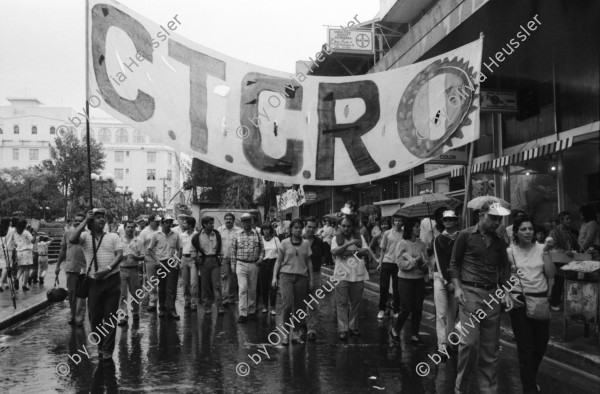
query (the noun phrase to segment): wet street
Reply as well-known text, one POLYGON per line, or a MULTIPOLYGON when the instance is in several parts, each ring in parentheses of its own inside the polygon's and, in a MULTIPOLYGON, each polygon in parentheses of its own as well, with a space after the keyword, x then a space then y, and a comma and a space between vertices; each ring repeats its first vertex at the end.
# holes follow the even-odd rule
MULTIPOLYGON (((249 393, 253 392, 276 393, 363 393, 370 392, 411 393, 452 393, 456 373, 456 362, 452 354, 450 360, 437 365, 427 356, 435 350, 434 319, 429 313, 424 315, 422 330, 425 346, 415 347, 403 339, 402 345, 390 346, 387 337, 389 318, 382 322, 377 322, 377 296, 365 290, 365 299, 361 307, 360 338, 351 338, 346 344, 337 339, 333 295, 328 295, 321 303, 321 326, 317 341, 306 345, 272 346, 266 336, 275 329, 275 320, 266 314, 259 314, 258 319, 243 325, 237 325, 237 308, 230 308, 224 316, 218 317, 215 311, 210 315, 183 309, 182 299, 178 296, 178 306, 182 321, 174 322, 143 311, 139 324, 117 330, 117 348, 114 354, 115 366, 98 366, 97 348, 85 340, 91 329, 87 323, 85 329, 77 329, 67 325, 68 311, 67 303, 56 304, 0 334, 0 392, 13 393, 88 392, 155 392, 164 393, 187 392, 249 393), (414 369, 420 362, 427 362, 432 371, 421 378, 414 369)), ((597 382, 567 367, 544 361, 539 382, 543 393, 597 393, 597 382)), ((503 346, 499 375, 500 393, 521 393, 516 352, 514 346, 503 346)))

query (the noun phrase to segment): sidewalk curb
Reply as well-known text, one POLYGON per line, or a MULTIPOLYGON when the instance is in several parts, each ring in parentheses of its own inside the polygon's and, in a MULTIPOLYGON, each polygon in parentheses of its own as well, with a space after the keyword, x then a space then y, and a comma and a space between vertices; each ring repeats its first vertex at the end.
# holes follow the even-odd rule
POLYGON ((44 300, 33 305, 1 321, 0 322, 0 330, 4 330, 12 325, 33 315, 38 312, 51 305, 50 301, 44 298, 44 300))
MULTIPOLYGON (((596 376, 599 369, 600 371, 600 359, 595 359, 586 355, 567 348, 557 343, 550 340, 544 357, 551 359, 560 363, 569 365, 575 368, 578 368, 587 373, 596 376)), ((501 340, 514 344, 516 346, 512 329, 501 325, 501 340)), ((435 309, 434 304, 431 300, 425 299, 423 310, 427 312, 435 315, 435 309)), ((365 289, 372 291, 379 294, 380 285, 370 281, 365 281, 365 289)), ((321 267, 322 274, 330 277, 333 273, 333 269, 328 267, 321 267)))

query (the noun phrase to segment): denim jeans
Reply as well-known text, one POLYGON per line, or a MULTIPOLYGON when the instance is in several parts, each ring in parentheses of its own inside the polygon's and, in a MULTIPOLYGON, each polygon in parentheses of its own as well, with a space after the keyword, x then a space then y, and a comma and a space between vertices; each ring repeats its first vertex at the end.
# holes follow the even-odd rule
POLYGON ((239 289, 239 302, 238 307, 240 316, 245 316, 256 312, 256 291, 259 268, 256 264, 237 261, 236 268, 236 272, 239 289))
POLYGON ((199 296, 198 289, 198 280, 199 282, 198 272, 193 258, 189 257, 182 257, 182 278, 184 294, 185 305, 189 305, 193 302, 197 305, 197 300, 199 296))
POLYGON ((434 299, 436 315, 436 328, 438 348, 447 344, 449 335, 453 330, 458 317, 458 305, 454 297, 454 292, 449 292, 443 282, 443 277, 439 272, 435 272, 433 285, 434 289, 434 299))
POLYGON ((116 313, 119 307, 120 291, 120 275, 116 273, 102 280, 91 280, 88 299, 88 309, 91 328, 99 337, 98 348, 103 353, 112 355, 115 344, 116 328, 117 326, 112 316, 116 313))
POLYGON ((206 257, 200 266, 202 286, 202 297, 205 308, 210 308, 214 301, 219 309, 222 305, 220 267, 218 260, 213 257, 206 257))
POLYGON ((528 318, 523 307, 513 309, 509 312, 513 331, 516 338, 519 362, 521 383, 524 393, 536 392, 536 380, 539 367, 545 353, 549 339, 549 321, 538 321, 528 318))
POLYGON ((135 295, 136 291, 141 288, 139 281, 138 270, 138 266, 132 267, 120 267, 121 287, 120 303, 122 311, 128 313, 127 302, 130 293, 133 299, 129 305, 131 305, 133 315, 139 315, 139 306, 141 301, 135 295))
POLYGON ((308 300, 308 277, 302 275, 294 274, 280 273, 280 285, 282 297, 283 310, 282 317, 282 324, 285 329, 291 332, 297 332, 302 328, 303 330, 306 326, 304 319, 300 319, 298 312, 299 310, 306 311, 306 305, 303 300, 308 300))
MULTIPOLYGON (((179 275, 179 268, 172 268, 169 266, 169 272, 167 272, 165 268, 162 268, 166 275, 165 279, 158 275, 159 279, 158 300, 159 298, 159 310, 164 312, 171 313, 175 312, 175 304, 177 292, 177 287, 179 275)), ((167 259, 162 261, 164 267, 167 267, 167 259)))
POLYGON ((272 288, 271 284, 273 277, 274 266, 277 259, 265 259, 261 264, 259 271, 259 287, 257 297, 260 298, 262 305, 266 308, 270 307, 275 309, 277 294, 277 290, 272 288))
POLYGON ((399 315, 395 323, 394 329, 399 334, 410 314, 411 317, 411 335, 418 336, 422 314, 425 291, 425 283, 423 278, 415 279, 398 278, 398 284, 400 296, 400 304, 399 315))
MULTIPOLYGON (((307 323, 308 333, 316 333, 317 329, 318 323, 319 304, 315 302, 308 298, 307 300, 312 308, 307 307, 308 311, 307 323)), ((316 290, 321 289, 321 271, 314 271, 312 281, 312 290, 309 292, 317 299, 319 298, 315 296, 316 290)))
POLYGON ((74 319, 76 323, 83 323, 85 319, 86 307, 87 299, 79 298, 75 296, 75 291, 79 276, 79 272, 66 272, 67 282, 68 298, 70 307, 71 315, 71 319, 74 319))
POLYGON ((395 263, 384 262, 381 264, 380 281, 380 287, 379 310, 385 311, 387 308, 387 301, 389 293, 390 283, 390 279, 391 279, 393 290, 392 289, 393 297, 393 312, 398 313, 400 305, 398 286, 398 265, 395 263))
POLYGON ((466 286, 462 286, 466 300, 465 305, 459 305, 459 314, 462 330, 458 332, 461 336, 457 366, 457 377, 455 383, 455 390, 457 394, 467 393, 471 377, 477 368, 480 393, 485 394, 494 394, 498 392, 497 376, 499 357, 500 318, 501 306, 491 300, 496 289, 488 290, 466 286), (483 310, 487 316, 478 323, 475 318, 479 309, 483 310))
POLYGON ((353 282, 345 281, 340 281, 335 288, 335 296, 338 327, 338 332, 348 331, 349 329, 356 330, 358 329, 358 314, 364 288, 364 281, 353 282))

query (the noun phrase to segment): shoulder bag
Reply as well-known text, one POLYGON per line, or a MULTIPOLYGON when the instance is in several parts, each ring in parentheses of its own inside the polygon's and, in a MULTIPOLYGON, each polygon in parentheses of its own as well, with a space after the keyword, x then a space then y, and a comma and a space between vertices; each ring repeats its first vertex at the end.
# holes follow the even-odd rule
POLYGON ((93 255, 92 261, 89 266, 87 270, 86 274, 79 274, 78 280, 76 285, 75 292, 76 297, 79 298, 86 299, 89 294, 89 289, 92 278, 88 277, 93 264, 97 272, 98 266, 96 260, 96 255, 104 236, 104 232, 100 239, 93 255))
MULTIPOLYGON (((546 292, 534 293, 525 293, 519 274, 515 273, 521 286, 521 290, 525 303, 525 311, 528 318, 538 321, 546 321, 550 320, 550 307, 548 298, 546 292)), ((513 259, 513 264, 515 268, 515 271, 518 271, 513 247, 511 247, 511 252, 513 259)))

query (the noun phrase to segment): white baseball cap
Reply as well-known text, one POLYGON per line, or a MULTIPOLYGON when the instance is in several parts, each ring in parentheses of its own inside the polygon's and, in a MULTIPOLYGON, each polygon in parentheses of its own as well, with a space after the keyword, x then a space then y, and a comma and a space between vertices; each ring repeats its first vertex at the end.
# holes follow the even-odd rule
POLYGON ((451 210, 447 210, 443 212, 442 218, 449 218, 458 219, 457 215, 456 215, 455 211, 451 210))

